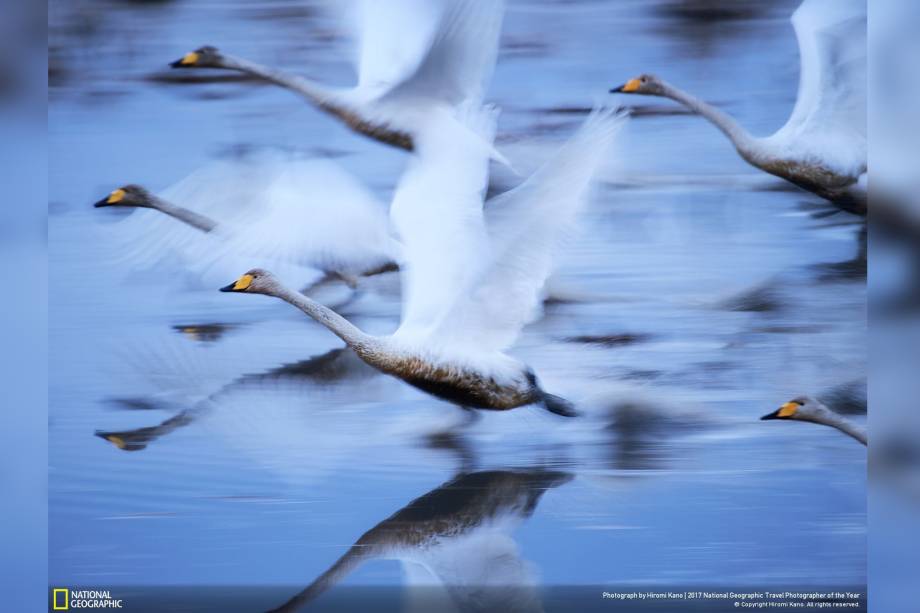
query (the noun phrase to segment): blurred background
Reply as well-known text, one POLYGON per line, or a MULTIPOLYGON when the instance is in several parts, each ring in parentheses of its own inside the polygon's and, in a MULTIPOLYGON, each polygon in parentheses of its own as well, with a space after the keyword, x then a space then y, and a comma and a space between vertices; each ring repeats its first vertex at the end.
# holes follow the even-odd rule
MULTIPOLYGON (((14 202, 38 201, 35 207, 4 206, 4 247, 31 264, 17 282, 43 301, 44 200, 48 203, 50 291, 48 413, 16 411, 14 426, 48 429, 49 584, 117 587, 140 599, 187 599, 158 586, 251 586, 240 610, 261 610, 281 603, 325 570, 364 532, 423 495, 473 481, 468 505, 494 492, 532 492, 526 513, 511 504, 488 529, 513 541, 498 553, 475 543, 463 559, 472 567, 509 555, 548 610, 579 594, 596 595, 594 587, 815 586, 865 587, 867 576, 893 582, 872 593, 886 611, 901 606, 897 567, 908 574, 918 549, 903 534, 916 515, 916 341, 915 140, 913 42, 893 28, 870 32, 872 71, 873 188, 882 187, 890 207, 871 229, 872 272, 868 298, 859 221, 744 165, 714 128, 664 100, 614 98, 604 92, 641 72, 654 72, 728 110, 756 135, 773 132, 789 116, 798 83, 797 49, 788 17, 798 2, 684 2, 509 1, 497 71, 488 98, 502 107, 498 145, 526 174, 551 154, 597 101, 632 103, 634 118, 605 167, 582 233, 567 247, 555 282, 570 299, 551 306, 514 348, 554 391, 576 400, 589 416, 577 424, 561 424, 533 409, 485 417, 469 429, 456 430, 456 410, 356 364, 327 333, 268 299, 215 295, 216 279, 189 274, 175 261, 142 271, 119 249, 119 216, 89 206, 113 188, 132 181, 161 190, 208 161, 277 146, 337 160, 386 202, 405 162, 403 155, 355 136, 282 90, 218 72, 170 72, 166 63, 203 44, 332 83, 350 83, 347 44, 334 14, 322 2, 86 2, 51 2, 48 9, 48 172, 45 184, 42 85, 27 69, 43 66, 42 35, 44 14, 33 7, 10 29, 2 75, 14 202), (796 394, 810 393, 861 421, 871 365, 872 557, 866 566, 866 451, 830 429, 756 420, 796 394)), ((365 586, 398 603, 426 584, 395 562, 371 561, 324 597, 330 607, 365 586)), ((40 312, 25 300, 11 304, 16 352, 6 372, 44 388, 40 312)), ((399 292, 395 279, 383 279, 349 301, 342 312, 370 331, 389 332, 399 319, 399 292)), ((875 28, 905 27, 911 2, 879 2, 889 19, 869 19, 875 28)), ((44 469, 3 476, 41 497, 44 469)), ((21 439, 5 447, 9 466, 45 447, 21 439)), ((23 540, 21 561, 35 560, 23 540)))
POLYGON ((47 330, 47 187, 46 8, 44 3, 0 1, 0 135, 0 165, 6 201, 0 209, 0 256, 16 281, 16 290, 9 292, 1 311, 7 323, 3 350, 0 356, 4 388, 4 426, 0 431, 0 485, 3 489, 3 520, 0 524, 0 569, 4 591, 4 608, 21 611, 44 610, 47 585, 47 330))

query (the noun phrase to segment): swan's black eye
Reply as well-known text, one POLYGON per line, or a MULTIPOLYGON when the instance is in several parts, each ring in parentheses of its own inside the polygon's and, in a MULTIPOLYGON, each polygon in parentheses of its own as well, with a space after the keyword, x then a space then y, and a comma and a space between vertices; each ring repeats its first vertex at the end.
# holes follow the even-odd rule
POLYGON ((647 78, 645 77, 641 77, 641 79, 640 79, 642 83, 646 83, 647 82, 647 78))

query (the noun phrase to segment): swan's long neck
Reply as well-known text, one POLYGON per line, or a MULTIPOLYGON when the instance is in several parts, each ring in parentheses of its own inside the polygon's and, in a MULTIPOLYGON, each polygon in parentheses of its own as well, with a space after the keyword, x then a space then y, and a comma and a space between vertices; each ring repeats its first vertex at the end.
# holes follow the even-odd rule
POLYGON ((352 348, 362 357, 379 349, 379 339, 367 334, 330 309, 299 293, 283 287, 276 289, 275 295, 293 305, 327 328, 352 348))
POLYGON ((756 139, 749 134, 734 118, 717 108, 692 95, 669 84, 662 84, 662 95, 680 103, 706 118, 723 132, 732 142, 735 147, 742 156, 748 159, 756 154, 756 139))
POLYGON ((213 220, 205 216, 180 206, 175 205, 154 195, 149 202, 150 207, 160 211, 206 233, 210 232, 216 228, 218 224, 213 220))
POLYGON ((831 412, 822 418, 821 423, 835 428, 861 442, 862 444, 867 445, 867 434, 866 430, 843 417, 831 412))
POLYGON ((349 102, 341 92, 327 87, 305 78, 232 56, 224 56, 219 67, 243 72, 260 78, 295 92, 299 94, 322 110, 340 119, 357 132, 382 142, 410 151, 415 147, 411 134, 393 128, 379 118, 375 119, 370 117, 357 106, 349 102))
POLYGON ((315 105, 334 114, 341 114, 344 110, 338 99, 339 98, 334 91, 311 80, 283 71, 275 69, 244 59, 231 56, 223 56, 220 67, 238 71, 252 75, 295 92, 299 94, 315 105))

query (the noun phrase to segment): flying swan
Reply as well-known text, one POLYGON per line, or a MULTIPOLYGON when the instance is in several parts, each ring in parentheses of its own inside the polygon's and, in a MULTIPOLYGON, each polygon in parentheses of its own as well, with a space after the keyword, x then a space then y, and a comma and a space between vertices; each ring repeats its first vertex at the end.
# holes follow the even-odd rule
MULTIPOLYGON (((354 20, 358 42, 356 55, 357 85, 351 88, 335 88, 224 53, 212 46, 203 46, 170 64, 175 68, 215 68, 235 70, 263 79, 293 91, 321 110, 339 119, 356 132, 381 142, 410 151, 414 149, 419 115, 435 114, 449 117, 464 101, 481 101, 495 64, 504 9, 502 0, 365 0, 355 3, 354 20)), ((502 156, 493 150, 492 157, 506 163, 502 156)))
POLYGON ((402 323, 391 336, 369 336, 333 311, 284 286, 273 274, 261 269, 251 270, 221 291, 263 294, 286 300, 331 330, 371 366, 436 396, 466 408, 505 410, 536 403, 561 416, 576 415, 570 403, 543 390, 531 368, 503 352, 512 344, 538 303, 540 290, 550 272, 553 249, 582 206, 595 170, 626 116, 609 111, 594 111, 577 133, 554 157, 517 188, 491 199, 483 211, 483 196, 488 179, 489 144, 494 136, 495 110, 475 108, 463 123, 444 122, 422 129, 416 152, 398 186, 389 214, 404 250, 401 266, 403 297, 402 323))
POLYGON ((867 445, 867 435, 866 430, 833 411, 820 402, 808 396, 802 396, 789 401, 773 412, 763 416, 761 420, 771 420, 778 419, 799 421, 815 423, 832 427, 852 437, 864 445, 867 445))
POLYGON ((641 94, 670 98, 701 115, 717 126, 731 141, 742 158, 753 166, 779 177, 832 202, 842 209, 860 215, 866 215, 867 207, 867 97, 866 0, 805 0, 791 17, 800 48, 800 81, 797 99, 791 115, 785 125, 770 137, 754 137, 726 113, 653 75, 645 74, 609 91, 630 94, 641 94))
POLYGON ((326 160, 293 158, 283 154, 264 152, 241 160, 220 161, 209 164, 157 195, 138 185, 124 185, 95 203, 95 207, 121 207, 141 209, 119 224, 119 238, 130 244, 135 263, 143 264, 161 257, 168 252, 175 252, 193 268, 218 264, 224 269, 232 262, 238 266, 241 258, 254 258, 272 265, 317 269, 326 274, 319 282, 338 278, 355 288, 358 277, 396 270, 400 251, 398 243, 391 237, 386 207, 340 166, 326 160), (179 203, 193 205, 196 210, 187 209, 179 203), (167 216, 183 223, 164 221, 167 216))

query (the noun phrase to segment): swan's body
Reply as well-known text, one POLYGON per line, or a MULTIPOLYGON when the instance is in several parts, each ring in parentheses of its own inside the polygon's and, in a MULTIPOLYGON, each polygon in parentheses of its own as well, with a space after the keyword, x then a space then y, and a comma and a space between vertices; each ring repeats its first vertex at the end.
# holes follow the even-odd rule
POLYGON ((203 47, 170 64, 176 68, 221 68, 239 71, 274 83, 301 95, 316 107, 341 120, 353 130, 375 140, 407 150, 414 150, 419 117, 425 115, 452 114, 465 101, 480 101, 495 64, 503 9, 503 0, 390 0, 386 2, 364 0, 357 3, 358 52, 357 57, 358 84, 350 89, 331 88, 305 78, 222 53, 212 46, 203 47))
POLYGON ((251 271, 223 290, 266 294, 289 302, 340 336, 365 362, 422 390, 465 407, 500 411, 538 402, 553 413, 570 416, 574 414, 567 402, 543 391, 530 367, 503 353, 513 342, 539 302, 539 292, 549 273, 555 245, 584 202, 595 168, 625 118, 608 112, 594 113, 571 141, 548 163, 519 187, 489 201, 488 211, 483 212, 483 197, 488 177, 489 144, 494 134, 495 116, 491 111, 472 110, 468 125, 441 124, 430 126, 397 189, 390 215, 405 250, 401 268, 404 303, 401 325, 391 336, 369 336, 329 309, 283 286, 273 275, 262 270, 251 271))
POLYGON ((97 207, 131 207, 157 211, 184 223, 174 224, 145 211, 136 211, 119 229, 119 238, 130 244, 130 251, 139 265, 149 264, 169 253, 176 253, 192 267, 236 264, 240 258, 256 258, 268 265, 316 269, 354 285, 356 277, 398 269, 399 244, 391 238, 386 208, 346 172, 332 162, 318 160, 297 160, 271 155, 242 161, 216 162, 201 169, 157 196, 138 186, 131 185, 118 189, 96 203, 97 207), (195 206, 195 212, 179 204, 195 206))
POLYGON ((755 167, 785 179, 836 204, 842 209, 861 215, 866 215, 867 130, 866 105, 867 91, 866 0, 805 0, 792 17, 799 45, 801 60, 799 91, 795 106, 785 125, 770 137, 754 137, 724 112, 652 75, 642 75, 611 91, 623 93, 652 95, 670 98, 703 116, 717 126, 732 142, 742 158, 755 167))
POLYGON ((375 559, 397 559, 403 563, 409 576, 419 576, 421 569, 432 583, 426 583, 444 588, 446 599, 437 605, 453 610, 539 610, 534 580, 508 532, 532 515, 544 492, 568 482, 571 477, 564 473, 539 470, 522 471, 485 471, 463 475, 416 499, 362 535, 346 553, 310 585, 274 611, 287 612, 298 610, 340 581, 364 562, 375 559))
POLYGON ((867 445, 867 434, 865 428, 861 427, 828 408, 820 402, 807 396, 803 396, 791 400, 775 411, 762 417, 762 420, 782 419, 815 423, 832 427, 857 440, 864 445, 867 445))
POLYGON ((394 336, 384 337, 366 334, 333 311, 298 292, 284 286, 268 271, 256 269, 248 272, 236 282, 222 289, 224 291, 264 293, 285 300, 334 332, 365 362, 384 373, 394 376, 432 395, 468 408, 506 410, 541 401, 548 410, 565 415, 573 414, 567 402, 543 391, 530 368, 509 357, 501 355, 487 363, 468 364, 445 355, 427 351, 394 336))

